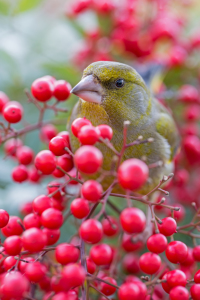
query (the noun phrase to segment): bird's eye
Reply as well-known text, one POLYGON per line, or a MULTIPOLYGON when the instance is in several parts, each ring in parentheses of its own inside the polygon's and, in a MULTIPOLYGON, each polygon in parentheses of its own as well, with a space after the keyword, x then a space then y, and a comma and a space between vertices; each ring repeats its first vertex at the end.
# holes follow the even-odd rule
POLYGON ((117 79, 115 83, 116 87, 120 88, 124 86, 124 80, 122 79, 118 79, 118 81, 117 79))

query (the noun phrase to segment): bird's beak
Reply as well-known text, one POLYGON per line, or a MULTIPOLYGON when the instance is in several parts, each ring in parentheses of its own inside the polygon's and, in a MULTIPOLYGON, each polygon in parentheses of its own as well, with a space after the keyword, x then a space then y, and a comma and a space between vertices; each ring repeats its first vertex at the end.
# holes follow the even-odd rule
POLYGON ((69 92, 72 93, 76 95, 82 99, 88 102, 92 102, 95 103, 100 104, 102 100, 102 88, 101 84, 97 82, 93 75, 89 75, 85 77, 69 92))

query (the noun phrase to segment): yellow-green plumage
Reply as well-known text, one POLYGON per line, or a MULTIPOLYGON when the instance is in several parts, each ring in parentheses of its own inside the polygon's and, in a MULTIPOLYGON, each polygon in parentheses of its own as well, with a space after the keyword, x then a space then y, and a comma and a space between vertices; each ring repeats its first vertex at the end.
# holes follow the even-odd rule
MULTIPOLYGON (((150 179, 140 192, 146 193, 159 182, 163 175, 167 175, 170 171, 168 170, 178 147, 179 141, 177 128, 169 112, 153 97, 140 76, 134 69, 127 65, 115 62, 96 62, 87 67, 84 71, 83 78, 92 75, 95 83, 101 86, 101 103, 99 104, 85 101, 80 98, 73 110, 70 119, 69 126, 75 118, 84 117, 88 118, 94 126, 102 124, 106 124, 112 127, 113 131, 113 135, 112 142, 115 148, 120 152, 123 142, 123 127, 124 121, 130 121, 127 137, 127 144, 132 142, 142 135, 143 139, 152 138, 155 140, 151 143, 147 143, 134 146, 126 149, 123 160, 130 158, 141 158, 145 156, 147 165, 154 163, 160 160, 164 161, 164 166, 150 169, 150 179), (115 84, 117 79, 123 79, 125 84, 122 88, 117 88, 115 84)), ((102 151, 104 158, 103 169, 109 170, 112 162, 113 152, 105 144, 98 143, 96 146, 102 151)), ((80 145, 78 139, 73 136, 69 127, 72 150, 75 152, 80 145)), ((103 183, 104 188, 107 188, 114 179, 108 176, 103 183)))

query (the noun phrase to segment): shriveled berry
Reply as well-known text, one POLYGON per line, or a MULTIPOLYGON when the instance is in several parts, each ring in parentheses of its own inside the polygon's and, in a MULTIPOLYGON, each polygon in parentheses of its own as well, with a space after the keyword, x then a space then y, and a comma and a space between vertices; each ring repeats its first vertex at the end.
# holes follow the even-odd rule
POLYGON ((133 190, 131 191, 137 190, 143 186, 147 179, 148 178, 149 170, 146 164, 142 161, 138 159, 128 159, 121 164, 118 170, 118 177, 119 183, 124 189, 133 190))
POLYGON ((55 170, 56 166, 56 159, 54 155, 51 151, 47 150, 43 150, 38 153, 35 158, 35 167, 43 173, 43 174, 48 175, 52 173, 55 170))
POLYGON ((63 265, 71 263, 73 263, 77 262, 80 254, 79 248, 78 250, 75 246, 65 243, 61 243, 63 244, 59 244, 56 248, 55 254, 57 262, 58 262, 63 265))
POLYGON ((73 200, 70 207, 71 211, 75 218, 81 219, 85 218, 88 214, 90 210, 89 204, 88 201, 85 200, 81 198, 78 198, 73 200))
POLYGON ((145 227, 146 223, 146 219, 145 215, 140 209, 136 208, 127 208, 123 210, 120 216, 120 220, 122 227, 126 232, 131 233, 139 233, 143 231, 145 227))
POLYGON ((85 182, 84 182, 81 188, 81 192, 84 198, 90 201, 95 202, 99 201, 103 192, 103 189, 101 184, 94 180, 89 180, 85 182))
POLYGON ((100 222, 94 219, 89 219, 85 221, 81 224, 79 231, 80 236, 85 242, 90 243, 92 244, 97 243, 102 239, 103 235, 103 231, 102 226, 100 222))

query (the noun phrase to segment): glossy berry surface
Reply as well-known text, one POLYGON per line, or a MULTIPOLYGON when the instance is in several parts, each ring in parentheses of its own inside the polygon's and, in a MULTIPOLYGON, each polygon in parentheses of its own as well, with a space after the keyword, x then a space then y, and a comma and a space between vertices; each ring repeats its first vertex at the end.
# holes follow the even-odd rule
POLYGON ((80 236, 85 242, 95 244, 93 243, 97 243, 102 239, 103 235, 103 230, 102 226, 100 222, 94 219, 88 219, 81 224, 79 232, 80 236))
POLYGON ((58 210, 54 208, 47 208, 41 215, 41 224, 45 227, 49 229, 58 229, 62 226, 63 222, 63 217, 62 213, 58 210))
POLYGON ((3 108, 3 111, 2 111, 4 119, 8 122, 11 123, 17 123, 22 120, 23 114, 23 110, 22 106, 14 101, 10 101, 12 102, 8 102, 3 108))
POLYGON ((160 234, 155 234, 150 237, 149 238, 147 241, 147 246, 148 250, 154 253, 158 253, 157 254, 164 252, 166 250, 167 244, 168 244, 167 239, 164 235, 160 234))
POLYGON ((85 200, 81 198, 76 198, 78 199, 74 199, 71 204, 70 209, 75 218, 81 219, 85 218, 88 214, 90 210, 89 204, 88 201, 85 200))
POLYGON ((102 265, 108 265, 112 262, 113 256, 112 250, 110 246, 106 244, 100 244, 93 246, 90 251, 90 257, 93 262, 97 265, 99 266, 102 265))
POLYGON ((176 228, 177 226, 176 222, 173 218, 169 217, 165 217, 167 218, 162 219, 162 224, 158 224, 158 228, 160 232, 161 233, 166 236, 170 236, 176 232, 176 228))
POLYGON ((54 84, 54 92, 53 94, 56 99, 60 101, 64 101, 68 99, 70 95, 71 85, 67 82, 64 80, 57 80, 54 84))
POLYGON ((95 202, 99 201, 103 192, 103 189, 101 184, 94 180, 87 180, 82 186, 81 190, 82 196, 86 199, 90 201, 95 202))
POLYGON ((107 125, 102 124, 102 125, 97 126, 97 127, 100 132, 100 136, 104 139, 106 139, 111 140, 113 135, 113 131, 111 127, 107 125))
POLYGON ((120 220, 123 230, 124 230, 129 233, 139 233, 143 231, 145 227, 146 223, 146 218, 144 214, 140 209, 136 208, 127 208, 123 210, 120 216, 120 220))
POLYGON ((98 141, 100 134, 99 130, 96 128, 90 125, 86 125, 81 127, 78 133, 78 138, 81 144, 84 145, 93 145, 98 141))
POLYGON ((49 145, 49 149, 54 155, 59 156, 64 155, 66 152, 65 147, 69 146, 68 145, 67 142, 64 138, 60 136, 58 136, 54 137, 54 138, 50 140, 49 145))
POLYGON ((77 248, 72 245, 65 243, 61 243, 63 244, 59 244, 56 248, 55 255, 56 259, 60 264, 65 265, 71 263, 76 263, 79 257, 80 253, 80 252, 77 248))
POLYGON ((37 100, 41 102, 45 102, 49 100, 50 100, 53 95, 54 88, 52 83, 48 80, 45 78, 38 78, 32 83, 31 90, 32 94, 37 100))
POLYGON ((173 241, 169 243, 166 249, 166 256, 169 261, 176 264, 177 263, 179 263, 184 262, 184 261, 187 257, 188 253, 188 249, 186 245, 183 243, 179 241, 173 241))
POLYGON ((86 125, 92 125, 90 121, 85 118, 79 118, 75 119, 72 123, 71 128, 72 132, 76 138, 77 137, 78 137, 79 132, 82 127, 86 125))
POLYGON ((54 155, 51 151, 47 150, 42 150, 44 151, 41 151, 36 155, 34 163, 35 163, 35 167, 44 174, 47 175, 51 174, 55 169, 56 167, 56 159, 54 155))
POLYGON ((140 257, 139 264, 142 271, 147 274, 152 274, 156 273, 159 269, 161 265, 161 261, 160 257, 156 254, 148 252, 146 253, 145 253, 140 257))

